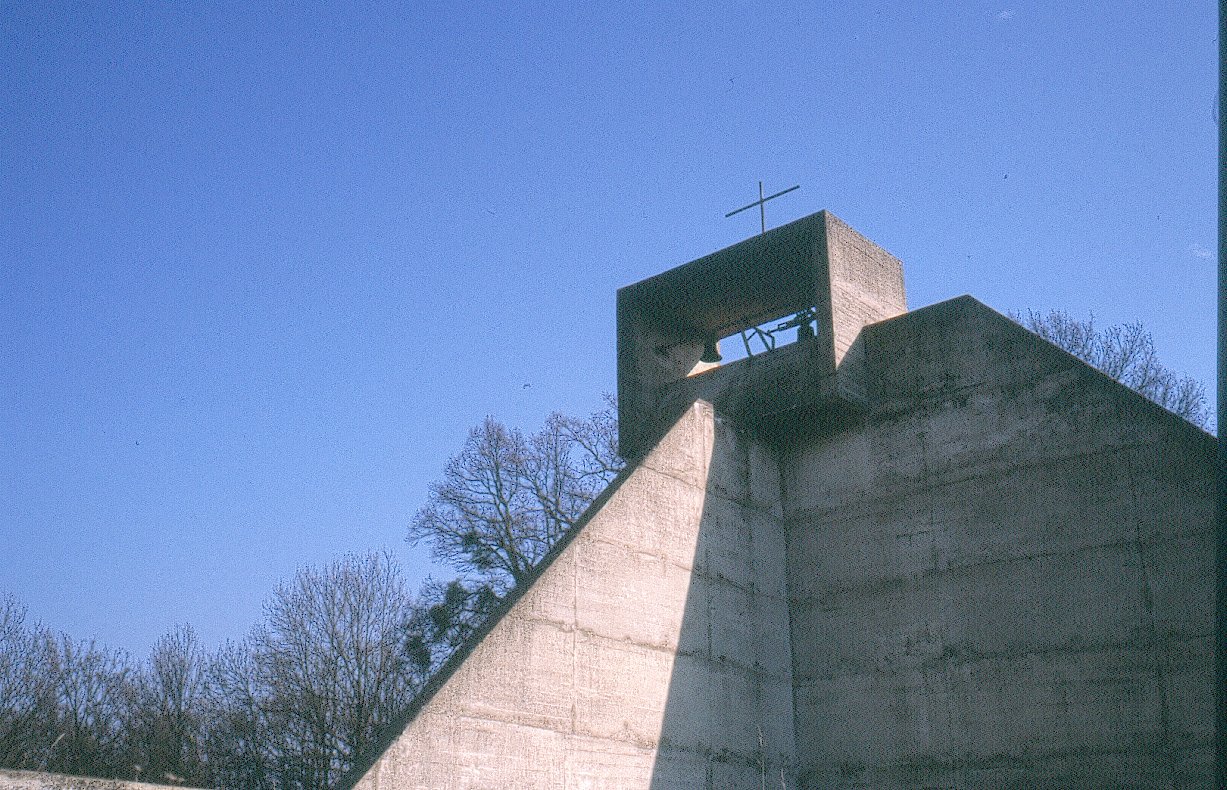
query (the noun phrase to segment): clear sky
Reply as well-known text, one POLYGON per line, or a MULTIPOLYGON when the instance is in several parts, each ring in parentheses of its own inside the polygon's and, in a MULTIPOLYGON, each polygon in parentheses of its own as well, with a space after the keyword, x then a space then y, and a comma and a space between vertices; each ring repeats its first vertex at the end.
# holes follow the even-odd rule
POLYGON ((1057 307, 1107 323, 1143 321, 1168 366, 1214 384, 1216 7, 1213 2, 604 3, 3 3, 0 18, 0 583, 46 624, 143 655, 157 635, 190 621, 209 645, 245 634, 276 581, 350 550, 389 549, 417 578, 431 570, 425 550, 404 544, 405 527, 449 457, 484 414, 532 429, 552 410, 586 414, 614 387, 615 289, 757 233, 757 211, 723 218, 758 193, 802 185, 766 208, 772 226, 827 208, 902 259, 912 307, 967 293, 1002 311, 1057 307))

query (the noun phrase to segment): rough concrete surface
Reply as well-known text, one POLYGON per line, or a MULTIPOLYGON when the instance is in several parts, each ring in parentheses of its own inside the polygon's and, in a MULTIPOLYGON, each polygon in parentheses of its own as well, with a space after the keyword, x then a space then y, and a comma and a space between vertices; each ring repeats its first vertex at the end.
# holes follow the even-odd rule
POLYGON ((866 329, 870 407, 858 428, 785 448, 781 457, 787 530, 798 753, 801 787, 1211 787, 1211 640, 1213 621, 1212 438, 965 296, 866 329))
POLYGON ((163 785, 132 781, 91 778, 32 771, 20 771, 0 768, 0 790, 168 790, 168 788, 185 788, 181 785, 163 785))

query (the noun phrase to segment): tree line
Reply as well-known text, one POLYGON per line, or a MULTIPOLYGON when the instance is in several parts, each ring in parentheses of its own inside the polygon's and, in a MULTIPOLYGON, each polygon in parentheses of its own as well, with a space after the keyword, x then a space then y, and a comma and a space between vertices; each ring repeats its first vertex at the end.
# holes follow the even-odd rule
POLYGON ((404 661, 401 629, 412 602, 394 562, 384 555, 347 556, 322 569, 303 570, 291 582, 279 586, 265 607, 264 620, 243 640, 207 654, 190 626, 181 626, 157 641, 145 662, 133 663, 127 654, 26 622, 26 612, 10 598, 0 605, 0 764, 15 768, 100 777, 229 788, 326 788, 350 751, 370 739, 375 728, 408 701, 421 676, 404 661))
POLYGON ((207 787, 261 790, 320 790, 333 786, 380 734, 385 725, 408 707, 430 676, 572 525, 622 466, 617 451, 613 401, 585 420, 553 414, 540 431, 528 435, 488 418, 471 432, 410 523, 409 541, 429 544, 435 557, 455 569, 456 577, 446 581, 428 579, 416 592, 410 589, 395 558, 382 553, 347 555, 321 568, 307 568, 277 586, 265 603, 261 621, 241 640, 208 652, 190 626, 180 626, 157 641, 145 661, 135 662, 124 652, 62 634, 29 620, 26 609, 11 597, 0 599, 0 767, 207 787))

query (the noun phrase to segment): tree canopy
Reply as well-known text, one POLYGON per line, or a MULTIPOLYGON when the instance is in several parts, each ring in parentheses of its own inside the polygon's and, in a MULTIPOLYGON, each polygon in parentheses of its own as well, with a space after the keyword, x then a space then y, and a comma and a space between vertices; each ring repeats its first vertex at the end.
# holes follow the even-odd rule
POLYGON ((413 618, 411 653, 421 668, 436 668, 482 624, 509 590, 525 582, 532 571, 554 545, 572 527, 623 466, 617 452, 616 403, 607 396, 605 406, 585 419, 553 413, 538 432, 528 435, 488 417, 470 432, 463 447, 446 465, 442 478, 431 487, 427 503, 415 515, 407 532, 410 543, 428 543, 434 556, 461 572, 458 577, 446 582, 427 580, 420 593, 420 605, 413 618))
POLYGON ((448 462, 441 480, 431 486, 428 501, 415 515, 408 529, 410 543, 428 542, 435 557, 457 568, 471 580, 489 586, 500 594, 522 582, 553 545, 571 527, 622 466, 616 454, 616 424, 612 401, 585 421, 553 413, 539 432, 528 436, 489 417, 471 431, 461 451, 448 462))

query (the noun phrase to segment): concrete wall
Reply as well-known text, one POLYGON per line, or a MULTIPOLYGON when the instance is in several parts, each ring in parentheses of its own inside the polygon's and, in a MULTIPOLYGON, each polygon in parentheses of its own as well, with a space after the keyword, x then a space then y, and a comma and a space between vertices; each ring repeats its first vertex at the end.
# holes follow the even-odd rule
POLYGON ((965 296, 865 329, 869 397, 863 424, 786 448, 781 460, 787 532, 800 786, 808 788, 881 787, 1210 787, 1212 777, 1213 439, 965 296))
POLYGON ((758 787, 763 777, 783 775, 791 788, 794 775, 791 675, 778 467, 761 446, 738 435, 704 403, 695 403, 637 468, 624 476, 611 495, 452 674, 356 785, 365 790, 421 788, 535 788, 758 787))
POLYGON ((838 388, 850 399, 861 402, 866 396, 865 353, 860 338, 864 326, 903 314, 907 309, 902 262, 857 232, 841 220, 828 212, 824 212, 824 224, 831 318, 831 339, 835 363, 838 367, 838 388))
POLYGON ((182 790, 191 790, 181 785, 162 785, 131 781, 92 778, 31 771, 20 771, 0 768, 0 790, 167 790, 173 787, 182 790))

